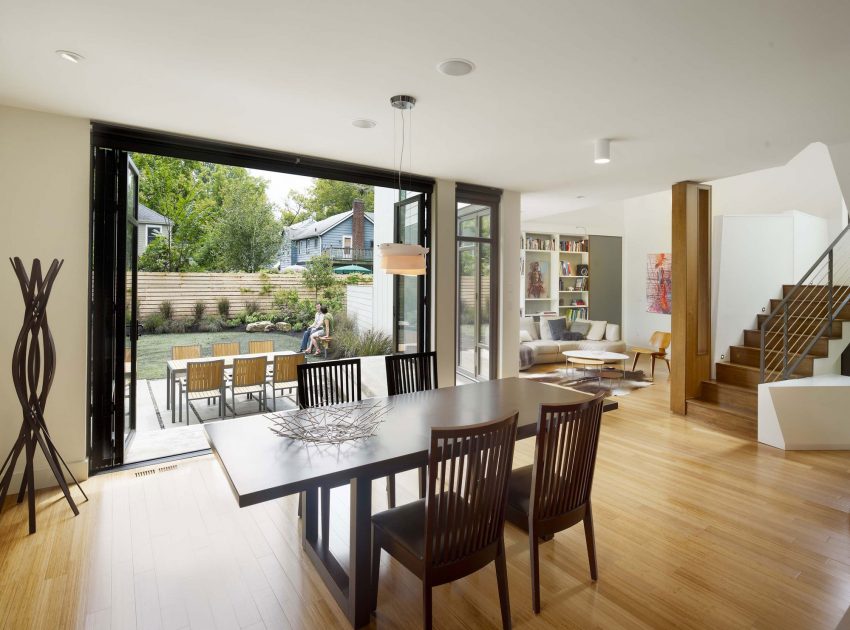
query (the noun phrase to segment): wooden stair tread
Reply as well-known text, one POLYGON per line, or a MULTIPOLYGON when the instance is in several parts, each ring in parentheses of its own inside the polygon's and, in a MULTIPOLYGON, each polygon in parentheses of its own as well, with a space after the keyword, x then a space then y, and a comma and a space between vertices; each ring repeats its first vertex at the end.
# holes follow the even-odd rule
POLYGON ((697 406, 712 412, 721 412, 749 420, 756 420, 757 416, 756 411, 729 404, 722 404, 711 401, 707 401, 698 398, 687 400, 688 405, 697 406))
POLYGON ((715 379, 707 379, 702 382, 711 384, 725 389, 736 390, 740 390, 741 393, 750 393, 754 390, 752 388, 735 384, 718 381, 715 379))
MULTIPOLYGON (((789 332, 788 337, 802 337, 811 338, 815 336, 814 333, 809 333, 789 332)), ((780 330, 772 330, 766 332, 766 337, 775 335, 782 336, 782 331, 780 330)), ((824 334, 820 338, 833 339, 840 339, 841 335, 824 334)), ((760 335, 761 331, 758 329, 747 329, 743 331, 760 335)), ((835 321, 840 321, 836 319, 835 321)))
MULTIPOLYGON (((760 348, 756 348, 752 346, 738 345, 732 345, 729 350, 736 349, 750 351, 755 351, 760 352, 760 348)), ((780 350, 772 350, 774 349, 766 349, 766 354, 773 355, 777 354, 781 355, 784 353, 780 350)), ((814 355, 808 353, 802 356, 806 357, 815 358, 825 358, 820 356, 814 355)), ((789 353, 789 358, 795 358, 802 355, 799 353, 789 353)))

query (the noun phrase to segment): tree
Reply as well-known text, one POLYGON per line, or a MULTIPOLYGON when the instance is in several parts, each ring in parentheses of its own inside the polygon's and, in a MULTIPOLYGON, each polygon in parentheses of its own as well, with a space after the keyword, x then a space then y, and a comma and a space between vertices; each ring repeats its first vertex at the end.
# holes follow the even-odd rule
POLYGON ((298 221, 311 215, 316 221, 351 210, 354 199, 360 199, 364 201, 365 211, 370 212, 374 209, 374 188, 337 180, 321 179, 315 179, 311 187, 304 193, 291 192, 289 196, 290 203, 288 209, 296 217, 303 215, 298 221))
POLYGON ((172 255, 175 251, 169 244, 168 238, 164 235, 160 234, 147 246, 143 253, 139 256, 137 265, 139 271, 155 272, 163 272, 168 271, 177 266, 176 262, 173 260, 172 255))
POLYGON ((231 172, 224 174, 222 205, 214 226, 205 240, 201 257, 209 266, 224 271, 240 270, 254 272, 268 266, 274 259, 279 250, 281 241, 281 227, 275 216, 275 206, 266 199, 266 180, 250 176, 247 172, 240 174, 231 172))
POLYGON ((335 279, 331 258, 326 254, 322 254, 313 257, 307 261, 305 270, 303 273, 303 284, 308 288, 315 290, 317 301, 321 291, 335 284, 335 279))

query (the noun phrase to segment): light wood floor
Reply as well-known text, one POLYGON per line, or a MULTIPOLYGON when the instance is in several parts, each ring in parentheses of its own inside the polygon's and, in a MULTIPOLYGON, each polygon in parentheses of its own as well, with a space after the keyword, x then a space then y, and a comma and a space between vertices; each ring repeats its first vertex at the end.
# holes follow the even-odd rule
MULTIPOLYGON (((527 540, 519 530, 506 526, 510 593, 514 625, 518 628, 834 628, 850 603, 850 452, 783 453, 674 416, 667 411, 668 387, 663 374, 656 384, 620 399, 620 410, 605 414, 593 495, 599 562, 599 582, 590 582, 581 527, 561 534, 541 548, 543 612, 536 618, 531 612, 527 540)), ((39 532, 27 537, 24 506, 12 506, 0 516, 0 626, 7 628, 344 628, 344 620, 300 549, 294 497, 239 510, 216 461, 209 456, 179 462, 176 468, 137 478, 133 471, 95 477, 85 484, 91 500, 75 519, 55 491, 39 494, 39 532)), ((498 628, 499 612, 493 567, 434 592, 436 628, 498 628)), ((384 556, 376 628, 419 627, 421 617, 419 581, 384 556)), ((347 495, 342 490, 334 492, 334 533, 339 544, 347 532, 347 495)), ((516 465, 530 463, 533 444, 529 440, 517 445, 516 465)), ((415 481, 412 475, 401 480, 401 494, 413 498, 415 481)), ((383 507, 382 482, 375 482, 375 509, 383 507)))

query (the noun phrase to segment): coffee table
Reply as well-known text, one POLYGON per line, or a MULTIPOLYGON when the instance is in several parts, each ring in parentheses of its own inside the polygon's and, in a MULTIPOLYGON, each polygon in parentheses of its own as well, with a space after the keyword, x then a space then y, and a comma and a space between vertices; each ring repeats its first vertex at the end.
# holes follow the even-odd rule
POLYGON ((565 356, 567 364, 566 367, 569 368, 571 363, 574 366, 582 366, 582 371, 587 375, 587 368, 591 366, 596 366, 597 378, 601 378, 601 373, 604 365, 620 362, 622 363, 621 374, 624 375, 626 370, 626 363, 629 359, 629 355, 619 353, 604 351, 574 350, 576 351, 565 351, 561 354, 565 356))

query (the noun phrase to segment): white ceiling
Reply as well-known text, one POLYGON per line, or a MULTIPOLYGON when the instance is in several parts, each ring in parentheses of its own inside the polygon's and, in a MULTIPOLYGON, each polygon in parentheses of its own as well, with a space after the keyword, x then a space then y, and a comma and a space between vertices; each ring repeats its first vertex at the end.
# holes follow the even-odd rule
POLYGON ((421 174, 523 191, 524 212, 537 216, 659 190, 683 179, 708 180, 783 163, 812 141, 843 142, 850 140, 850 3, 845 0, 794 1, 670 0, 539 1, 491 0, 370 1, 214 0, 83 1, 0 0, 0 103, 391 168, 393 164, 393 111, 387 101, 392 94, 408 93, 420 100, 413 117, 413 170, 421 174), (476 73, 461 78, 438 75, 434 65, 448 57, 465 57, 477 63, 476 73), (613 163, 601 167, 592 163, 593 139, 613 137, 613 163), (56 57, 55 49, 71 49, 86 56, 77 67, 56 57), (379 125, 370 131, 352 127, 352 118, 373 118, 379 125))

